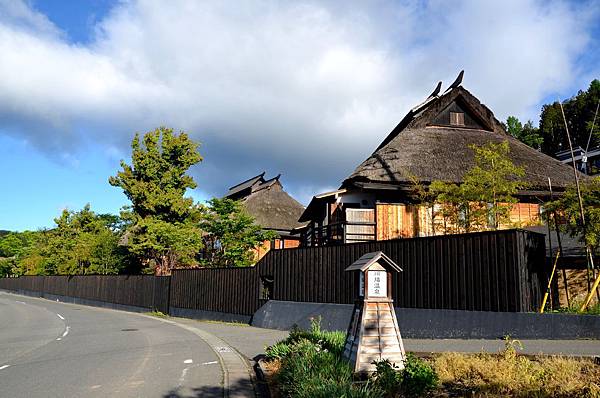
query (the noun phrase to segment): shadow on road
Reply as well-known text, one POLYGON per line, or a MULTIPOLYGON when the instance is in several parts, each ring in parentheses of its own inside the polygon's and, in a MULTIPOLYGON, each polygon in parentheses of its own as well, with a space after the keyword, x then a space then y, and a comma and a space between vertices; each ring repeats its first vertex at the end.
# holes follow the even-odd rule
MULTIPOLYGON (((179 389, 175 389, 170 391, 163 396, 163 398, 200 398, 198 397, 207 398, 221 398, 225 395, 222 387, 208 386, 203 387, 193 388, 190 393, 188 389, 186 392, 179 391, 179 389)), ((236 383, 231 385, 229 394, 232 396, 244 396, 255 397, 254 390, 248 391, 249 387, 248 383, 236 383)))

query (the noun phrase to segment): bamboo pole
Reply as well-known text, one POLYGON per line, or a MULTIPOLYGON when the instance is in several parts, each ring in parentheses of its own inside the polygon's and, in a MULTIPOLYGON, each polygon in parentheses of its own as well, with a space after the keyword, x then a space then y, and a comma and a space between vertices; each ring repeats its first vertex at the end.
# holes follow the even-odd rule
MULTIPOLYGON (((562 245, 562 241, 560 236, 558 219, 555 210, 548 216, 554 218, 554 225, 558 246, 558 250, 561 254, 561 258, 563 251, 562 245)), ((565 268, 562 268, 563 282, 566 297, 567 305, 569 309, 571 305, 569 292, 568 287, 568 282, 566 270, 565 268)), ((548 181, 550 196, 550 200, 552 201, 554 200, 551 179, 552 178, 548 177, 548 181)), ((550 219, 548 219, 549 236, 550 234, 550 219)), ((549 240, 550 244, 551 247, 551 240, 549 240)))
MULTIPOLYGON (((584 238, 585 240, 586 223, 583 203, 577 170, 570 135, 562 102, 559 102, 564 123, 569 145, 575 179, 580 211, 581 219, 584 232, 584 238)), ((588 296, 579 311, 582 312, 586 309, 594 293, 595 288, 590 288, 590 269, 595 268, 594 265, 593 258, 590 246, 586 241, 587 267, 588 291, 588 296)), ((593 285, 597 288, 600 281, 600 274, 593 285)))
POLYGON ((557 265, 560 253, 560 250, 558 250, 557 253, 553 266, 551 274, 548 283, 546 291, 544 295, 542 303, 540 308, 539 313, 543 313, 551 288, 552 281, 555 274, 555 272, 557 265))

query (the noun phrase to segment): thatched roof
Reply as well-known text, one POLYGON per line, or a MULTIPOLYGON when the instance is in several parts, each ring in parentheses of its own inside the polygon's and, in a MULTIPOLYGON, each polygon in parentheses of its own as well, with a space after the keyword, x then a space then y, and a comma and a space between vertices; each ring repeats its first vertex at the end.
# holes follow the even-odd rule
POLYGON ((252 191, 253 187, 256 187, 265 182, 264 178, 265 172, 263 172, 256 176, 250 178, 240 183, 229 188, 229 189, 225 196, 227 198, 233 199, 237 199, 249 195, 252 191))
POLYGON ((263 179, 265 172, 231 188, 225 197, 242 201, 248 213, 254 217, 257 223, 266 229, 281 231, 290 231, 304 224, 298 222, 299 217, 304 212, 304 207, 286 192, 283 189, 281 182, 279 181, 280 175, 268 180, 263 179))
POLYGON ((343 182, 342 187, 365 187, 365 183, 370 184, 409 185, 416 179, 425 184, 438 180, 459 183, 474 163, 474 154, 469 144, 481 145, 491 142, 508 141, 511 151, 510 156, 515 164, 526 169, 525 179, 529 185, 528 189, 532 192, 546 192, 548 188, 548 176, 552 181, 553 187, 560 191, 574 182, 573 172, 570 167, 524 144, 508 135, 491 111, 469 92, 460 86, 438 97, 433 97, 424 103, 412 109, 389 135, 384 140, 370 157, 359 165, 351 175, 343 182), (464 126, 450 125, 449 112, 464 112, 464 126))

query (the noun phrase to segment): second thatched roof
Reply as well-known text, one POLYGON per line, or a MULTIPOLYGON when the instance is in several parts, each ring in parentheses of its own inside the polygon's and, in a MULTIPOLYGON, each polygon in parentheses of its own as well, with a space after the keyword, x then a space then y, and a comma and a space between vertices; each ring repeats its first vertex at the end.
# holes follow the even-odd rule
POLYGON ((255 218, 257 224, 267 229, 284 232, 289 232, 293 229, 304 225, 297 220, 304 211, 304 207, 284 190, 280 181, 280 175, 268 180, 263 179, 265 172, 247 180, 231 188, 225 197, 230 199, 241 200, 247 212, 255 218))

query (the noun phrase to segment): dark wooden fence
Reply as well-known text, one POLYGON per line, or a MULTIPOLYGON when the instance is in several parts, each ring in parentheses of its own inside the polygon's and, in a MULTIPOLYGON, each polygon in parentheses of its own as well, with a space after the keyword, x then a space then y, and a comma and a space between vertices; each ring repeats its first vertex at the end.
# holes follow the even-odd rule
POLYGON ((171 305, 180 308, 225 312, 250 316, 262 305, 261 292, 265 287, 271 288, 270 299, 289 301, 335 303, 345 304, 352 303, 357 287, 352 276, 343 270, 364 254, 373 251, 383 251, 405 270, 393 278, 393 293, 396 307, 521 312, 534 311, 540 304, 546 279, 545 260, 545 245, 543 235, 520 230, 503 231, 349 244, 337 246, 301 248, 269 251, 254 268, 233 270, 228 269, 176 270, 173 275, 171 305))
POLYGON ((395 305, 400 307, 512 312, 535 311, 540 304, 547 275, 545 264, 545 244, 543 235, 522 230, 501 231, 349 244, 337 246, 273 250, 263 257, 255 267, 227 269, 220 268, 175 270, 171 278, 147 276, 120 276, 28 277, 0 279, 0 288, 12 290, 26 290, 148 308, 156 308, 166 313, 169 308, 218 312, 250 316, 269 298, 275 300, 348 304, 353 302, 354 294, 357 290, 353 276, 343 270, 364 254, 373 251, 383 251, 405 270, 393 278, 393 290, 395 305))
POLYGON ((172 277, 170 303, 171 307, 245 315, 251 315, 259 308, 260 282, 258 268, 262 262, 251 268, 218 268, 174 270, 172 277))
POLYGON ((170 277, 157 277, 149 275, 85 275, 81 276, 24 276, 17 278, 0 278, 0 289, 37 293, 41 296, 60 296, 121 305, 138 307, 161 311, 167 313, 168 308, 170 277))

